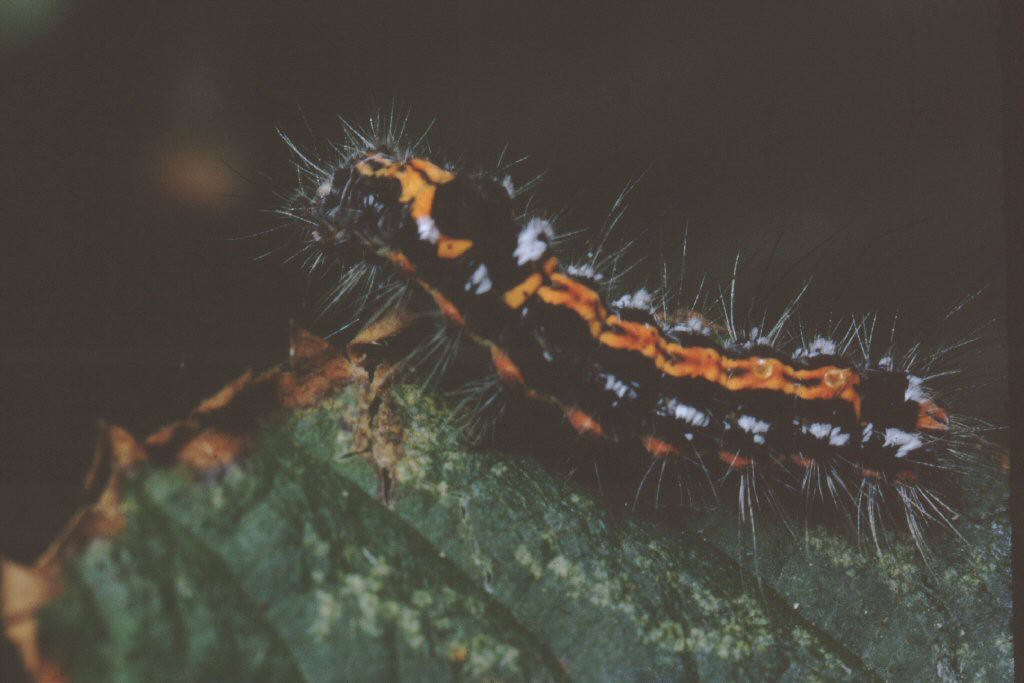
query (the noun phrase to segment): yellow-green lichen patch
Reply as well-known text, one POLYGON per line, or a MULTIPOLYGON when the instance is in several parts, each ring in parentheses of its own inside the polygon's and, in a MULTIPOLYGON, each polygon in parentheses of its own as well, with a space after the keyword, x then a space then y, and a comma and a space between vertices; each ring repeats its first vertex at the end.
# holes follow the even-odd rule
POLYGON ((807 562, 815 562, 829 572, 842 572, 846 577, 853 578, 870 574, 885 585, 888 590, 895 594, 905 594, 919 588, 922 569, 915 547, 896 545, 884 552, 868 551, 851 543, 848 539, 821 529, 813 529, 805 535, 807 547, 815 554, 807 556, 807 562))
MULTIPOLYGON (((804 653, 793 656, 788 634, 799 626, 787 623, 784 615, 745 595, 741 584, 708 581, 679 567, 693 560, 693 548, 680 553, 678 545, 629 521, 612 516, 592 499, 546 475, 531 461, 461 450, 445 438, 432 438, 432 430, 448 425, 438 404, 417 401, 409 413, 405 460, 399 467, 400 490, 394 510, 423 533, 498 599, 507 602, 517 618, 535 628, 573 672, 585 678, 611 666, 655 676, 678 674, 680 658, 713 676, 736 676, 756 661, 761 672, 796 668, 814 672, 813 660, 828 648, 801 630, 804 653), (602 635, 580 640, 570 624, 588 623, 602 635)), ((843 669, 857 669, 856 661, 846 653, 829 661, 853 661, 843 669)))
POLYGON ((342 615, 341 603, 332 592, 325 590, 316 590, 314 594, 315 606, 315 618, 309 627, 309 634, 318 642, 324 642, 331 631, 335 623, 341 619, 342 615))

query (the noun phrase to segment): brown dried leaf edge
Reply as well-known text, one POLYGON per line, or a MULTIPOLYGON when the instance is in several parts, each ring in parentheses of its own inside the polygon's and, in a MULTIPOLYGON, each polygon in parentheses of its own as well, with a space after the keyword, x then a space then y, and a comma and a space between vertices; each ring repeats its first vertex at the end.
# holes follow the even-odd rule
MULTIPOLYGON (((61 593, 63 567, 93 539, 115 537, 126 526, 121 504, 123 484, 139 464, 147 462, 157 466, 183 466, 198 478, 215 476, 244 456, 250 446, 260 418, 278 410, 310 407, 349 384, 367 382, 366 371, 324 340, 292 323, 290 334, 289 369, 275 368, 254 376, 249 370, 195 407, 187 417, 166 425, 139 442, 125 428, 101 424, 93 463, 84 483, 87 491, 94 490, 103 473, 107 473, 106 482, 93 503, 78 510, 54 541, 32 566, 23 566, 0 556, 0 608, 5 636, 15 645, 27 673, 41 683, 64 683, 70 679, 56 663, 47 660, 39 645, 37 611, 61 593)), ((361 334, 357 341, 370 344, 375 340, 361 334)))

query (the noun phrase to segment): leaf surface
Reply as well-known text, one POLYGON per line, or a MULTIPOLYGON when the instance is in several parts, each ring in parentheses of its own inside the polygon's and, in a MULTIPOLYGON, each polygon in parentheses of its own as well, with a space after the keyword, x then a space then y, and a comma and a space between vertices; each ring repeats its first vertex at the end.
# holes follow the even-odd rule
MULTIPOLYGON (((547 470, 534 458, 468 450, 461 445, 449 410, 411 388, 399 391, 407 423, 396 497, 390 506, 378 501, 378 474, 368 461, 352 454, 359 393, 352 387, 309 408, 272 410, 243 436, 207 425, 201 409, 180 425, 146 441, 150 451, 176 438, 184 444, 176 467, 151 461, 119 479, 118 525, 111 533, 95 534, 64 565, 64 592, 40 612, 40 639, 46 654, 72 681, 224 681, 700 680, 787 681, 828 680, 1011 680, 1012 664, 1009 631, 1009 549, 1004 480, 995 473, 959 524, 968 541, 939 541, 927 569, 908 540, 880 557, 832 531, 809 529, 802 543, 771 522, 760 524, 756 557, 737 532, 738 519, 726 509, 660 524, 609 508, 598 498, 547 470), (215 457, 222 444, 232 457, 215 457)), ((220 410, 250 390, 239 384, 202 410, 220 410)), ((306 394, 289 379, 289 396, 306 394)))

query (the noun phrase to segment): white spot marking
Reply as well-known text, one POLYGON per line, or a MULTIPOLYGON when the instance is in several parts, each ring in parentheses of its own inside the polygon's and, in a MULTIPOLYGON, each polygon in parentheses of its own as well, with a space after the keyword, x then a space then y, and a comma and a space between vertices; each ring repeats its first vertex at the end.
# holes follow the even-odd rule
POLYGON ((929 397, 923 387, 923 379, 913 375, 907 375, 908 385, 905 394, 905 400, 920 403, 927 401, 929 397))
POLYGON ((756 326, 751 328, 748 338, 742 339, 737 339, 736 341, 741 348, 750 348, 754 346, 771 346, 772 344, 770 338, 760 335, 761 331, 759 327, 756 326))
POLYGON ((802 427, 802 431, 820 440, 827 440, 830 445, 838 447, 846 445, 850 439, 850 435, 842 431, 840 427, 825 423, 812 423, 811 425, 802 427))
POLYGON ((693 313, 685 320, 672 326, 671 331, 675 332, 699 334, 705 336, 709 336, 712 331, 712 329, 700 315, 693 313))
POLYGON ((533 217, 519 232, 516 249, 514 255, 519 266, 539 260, 547 251, 548 245, 554 235, 550 222, 541 218, 533 217))
POLYGON ((510 175, 506 175, 501 181, 501 185, 505 190, 510 198, 515 197, 515 187, 512 180, 510 175))
POLYGON ((867 423, 863 429, 862 438, 862 443, 867 443, 870 439, 873 434, 874 427, 873 423, 867 423))
POLYGON ((814 357, 822 355, 832 356, 836 355, 837 345, 835 341, 822 336, 818 336, 805 348, 797 349, 794 353, 794 358, 805 357, 814 357))
POLYGON ((609 374, 605 374, 605 390, 614 392, 619 398, 625 397, 627 393, 632 393, 629 386, 613 375, 609 374))
POLYGON ((681 403, 675 399, 670 399, 662 405, 662 414, 675 418, 695 427, 707 427, 710 423, 710 417, 705 413, 692 406, 681 403))
POLYGON ((895 428, 887 428, 885 432, 885 437, 884 446, 899 446, 894 457, 901 458, 905 457, 914 450, 923 446, 923 443, 917 435, 895 428))
POLYGON ((737 422, 738 426, 743 430, 749 433, 765 433, 771 428, 769 423, 748 415, 741 415, 737 422))
POLYGON ((564 272, 573 277, 577 277, 589 279, 596 282, 600 282, 604 279, 602 275, 595 270, 591 265, 583 265, 579 266, 573 265, 567 265, 564 272))
POLYGON ((762 445, 766 443, 763 434, 769 431, 771 426, 769 423, 748 415, 741 415, 737 421, 737 425, 744 431, 753 435, 752 438, 755 443, 762 445))
POLYGON ((652 295, 646 289, 642 288, 635 292, 624 295, 612 303, 612 307, 643 310, 650 312, 653 299, 652 295))
POLYGON ((481 264, 474 272, 465 286, 465 290, 469 292, 472 288, 474 294, 484 294, 492 289, 492 280, 490 279, 488 270, 485 264, 481 264))
POLYGON ((422 216, 417 219, 417 229, 419 238, 424 241, 435 244, 439 241, 441 234, 436 225, 432 217, 428 216, 422 216))

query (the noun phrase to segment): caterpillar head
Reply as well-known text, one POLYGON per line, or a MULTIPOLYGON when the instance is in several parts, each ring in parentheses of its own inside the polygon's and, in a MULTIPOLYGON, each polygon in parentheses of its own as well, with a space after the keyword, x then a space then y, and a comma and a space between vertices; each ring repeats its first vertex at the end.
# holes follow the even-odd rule
POLYGON ((387 238, 401 219, 402 208, 399 200, 402 191, 400 183, 394 179, 377 173, 400 164, 392 152, 381 150, 362 155, 349 163, 336 167, 330 175, 322 180, 312 197, 305 198, 301 211, 303 216, 312 227, 312 236, 315 243, 323 249, 343 255, 351 249, 372 249, 387 238))
POLYGON ((441 258, 456 258, 474 245, 491 245, 514 253, 519 228, 515 222, 509 187, 491 178, 456 173, 420 157, 401 157, 390 150, 382 149, 359 154, 337 168, 320 185, 309 203, 308 216, 315 225, 314 238, 320 244, 327 243, 334 247, 354 240, 380 254, 412 241, 435 246, 441 258))

